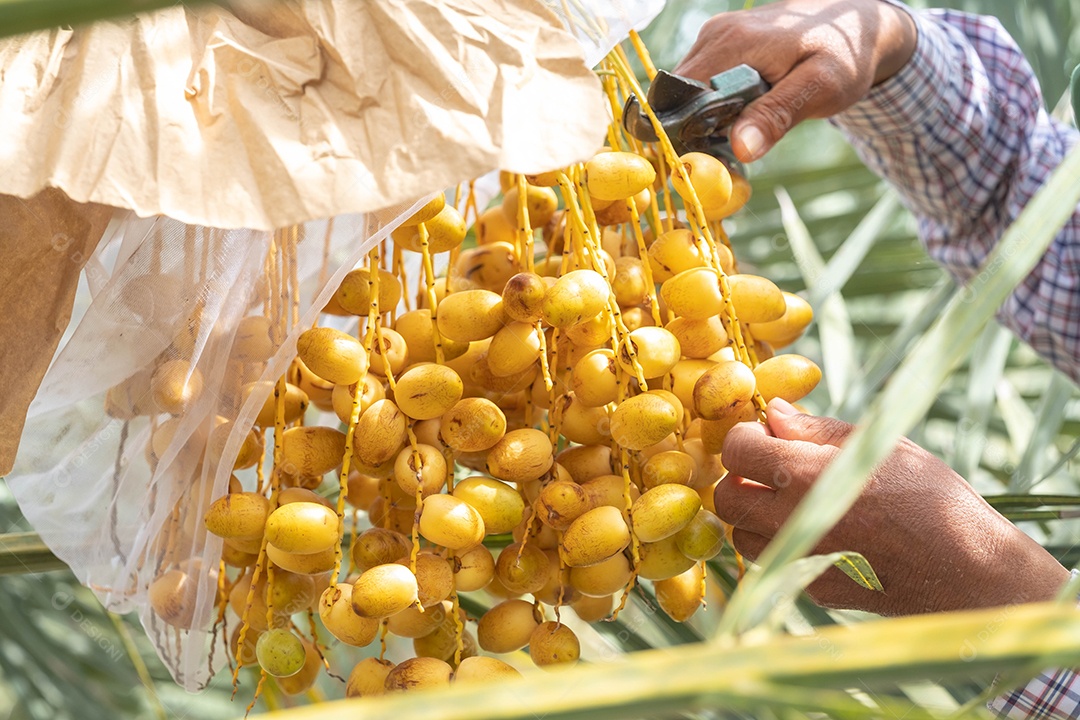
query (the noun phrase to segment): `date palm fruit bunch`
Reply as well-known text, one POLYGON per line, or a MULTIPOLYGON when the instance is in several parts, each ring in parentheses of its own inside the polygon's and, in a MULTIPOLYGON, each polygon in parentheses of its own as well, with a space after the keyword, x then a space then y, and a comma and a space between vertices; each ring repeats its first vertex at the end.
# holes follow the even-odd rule
MULTIPOLYGON (((594 623, 617 615, 637 583, 651 587, 659 605, 675 621, 687 621, 704 603, 707 565, 723 548, 726 528, 712 510, 713 489, 724 473, 720 453, 726 432, 740 421, 760 421, 771 397, 796 402, 816 386, 821 372, 808 358, 776 352, 795 341, 812 319, 809 304, 760 276, 739 271, 721 222, 748 200, 749 184, 714 157, 698 153, 677 156, 663 133, 656 146, 643 146, 612 123, 607 145, 584 163, 531 176, 502 173, 502 200, 479 212, 470 186, 450 203, 439 193, 392 232, 392 246, 373 249, 364 265, 348 273, 324 309, 325 317, 355 317, 355 333, 317 325, 300 334, 293 366, 274 386, 234 467, 259 479, 236 480, 199 523, 223 542, 219 618, 238 617, 230 648, 238 666, 253 661, 287 693, 307 690, 324 664, 325 638, 297 617, 317 614, 324 630, 345 646, 364 647, 380 639, 383 653, 354 665, 345 694, 359 696, 515 676, 519 671, 494 656, 525 649, 539 668, 566 668, 579 660, 580 644, 563 613, 594 623), (385 658, 387 634, 411 641, 414 657, 396 664, 385 658), (423 269, 412 294, 402 257, 418 253, 423 269), (475 594, 486 611, 474 618, 462 609, 461 594, 475 594), (308 425, 311 404, 335 422, 308 425), (273 444, 273 464, 264 474, 260 457, 264 445, 273 444), (346 547, 346 504, 354 508, 351 541, 346 547), (447 271, 434 272, 443 253, 447 271), (329 492, 323 476, 337 476, 329 492)), ((246 319, 241 355, 266 360, 259 345, 268 331, 288 328, 290 235, 283 235, 272 266, 282 300, 268 303, 268 316, 246 319)), ((197 569, 178 561, 157 577, 150 592, 153 609, 167 624, 189 627, 194 613, 185 586, 197 569)), ((603 85, 615 110, 629 91, 643 96, 619 50, 604 63, 603 85)), ((186 369, 160 368, 153 378, 161 408, 182 407, 191 386, 176 386, 186 369)))

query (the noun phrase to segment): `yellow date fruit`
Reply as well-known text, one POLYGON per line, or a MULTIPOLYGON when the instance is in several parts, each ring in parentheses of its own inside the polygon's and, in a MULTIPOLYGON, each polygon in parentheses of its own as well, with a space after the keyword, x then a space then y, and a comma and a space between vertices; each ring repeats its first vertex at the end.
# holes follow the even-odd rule
POLYGON ((726 166, 718 159, 705 153, 691 152, 681 156, 680 160, 685 178, 673 171, 671 177, 673 187, 688 204, 690 193, 688 185, 693 187, 694 192, 703 209, 707 220, 718 220, 724 218, 732 192, 732 178, 726 166))
POLYGON ((701 507, 700 497, 694 489, 684 485, 669 483, 656 486, 642 494, 632 507, 632 521, 634 532, 642 542, 655 542, 676 534, 691 522, 701 507))
POLYGON ((783 348, 789 345, 799 338, 813 319, 813 311, 809 303, 801 297, 792 293, 784 292, 783 295, 786 305, 784 313, 780 318, 770 322, 754 323, 749 324, 751 333, 755 340, 768 343, 774 350, 783 348))
POLYGON ((348 385, 358 382, 368 367, 368 358, 363 346, 355 337, 335 329, 324 327, 316 327, 303 332, 297 342, 297 352, 304 365, 313 373, 331 383, 348 385))
POLYGON ((740 322, 745 323, 768 323, 782 318, 787 308, 787 302, 783 293, 772 281, 760 276, 748 274, 735 274, 728 277, 731 291, 731 299, 740 322))
POLYGON ((679 409, 666 399, 654 394, 647 393, 629 398, 620 403, 611 415, 610 428, 612 439, 621 446, 630 450, 641 450, 661 441, 675 430, 679 421, 679 409))
POLYGON ((656 176, 655 170, 649 161, 643 157, 634 153, 613 151, 598 153, 585 164, 585 177, 590 196, 598 200, 616 201, 632 197, 653 184, 656 176))
POLYGON ((351 596, 352 609, 357 615, 367 618, 385 618, 403 610, 418 601, 418 587, 416 578, 408 568, 398 564, 387 564, 374 567, 361 574, 354 584, 351 596))
POLYGON ((792 403, 796 402, 810 393, 820 381, 822 376, 820 368, 808 358, 794 354, 786 354, 773 357, 760 364, 753 370, 759 391, 766 403, 776 397, 792 403))
POLYGON ((718 363, 705 371, 694 385, 693 394, 694 410, 705 420, 719 420, 732 415, 752 400, 756 386, 755 372, 738 360, 718 363))
POLYGON ((297 502, 281 506, 272 512, 267 519, 265 533, 267 542, 287 553, 308 554, 322 552, 337 545, 340 536, 339 519, 336 513, 322 504, 310 502, 297 502))
POLYGON ((254 538, 261 538, 267 518, 270 513, 270 504, 268 499, 261 494, 249 492, 228 493, 212 503, 204 517, 204 522, 208 531, 220 537, 241 539, 254 538))
POLYGON ((561 544, 563 555, 567 565, 574 567, 593 565, 601 562, 622 551, 630 542, 630 530, 626 523, 620 510, 610 506, 602 506, 589 511, 576 518, 564 533, 561 544))
POLYGON ((419 524, 419 532, 426 539, 433 544, 460 551, 469 549, 479 544, 483 540, 485 533, 484 521, 479 512, 465 501, 450 495, 436 494, 424 499, 419 524))

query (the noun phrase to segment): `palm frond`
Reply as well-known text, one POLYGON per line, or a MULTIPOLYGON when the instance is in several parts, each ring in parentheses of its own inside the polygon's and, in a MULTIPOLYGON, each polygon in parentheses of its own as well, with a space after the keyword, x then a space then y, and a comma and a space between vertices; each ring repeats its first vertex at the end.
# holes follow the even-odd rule
MULTIPOLYGON (((15 35, 52 28, 68 27, 104 19, 145 12, 176 5, 176 0, 0 0, 0 37, 15 35)), ((194 0, 195 4, 208 0, 194 0)))
POLYGON ((820 630, 811 637, 788 637, 751 645, 696 644, 673 650, 642 651, 622 661, 592 664, 564 673, 533 673, 523 679, 509 682, 330 703, 280 714, 289 720, 319 720, 356 714, 370 717, 466 719, 513 720, 541 717, 561 720, 630 719, 710 707, 728 707, 751 710, 762 707, 826 712, 835 717, 937 717, 934 713, 895 696, 876 692, 870 705, 842 689, 855 687, 873 690, 905 680, 992 674, 1012 669, 1033 674, 1042 665, 1080 662, 1080 617, 1068 606, 1050 604, 884 620, 860 625, 857 633, 842 625, 820 630))

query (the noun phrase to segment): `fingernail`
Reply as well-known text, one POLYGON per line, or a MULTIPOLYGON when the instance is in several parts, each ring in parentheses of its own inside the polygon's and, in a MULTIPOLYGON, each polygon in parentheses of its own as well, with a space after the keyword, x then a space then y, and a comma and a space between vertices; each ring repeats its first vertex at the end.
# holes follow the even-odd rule
POLYGON ((774 398, 769 402, 768 407, 769 414, 776 414, 782 416, 790 416, 799 414, 798 410, 791 404, 781 398, 774 398))
POLYGON ((756 160, 765 153, 767 141, 764 133, 756 124, 747 124, 740 128, 739 133, 739 139, 745 151, 745 161, 751 161, 756 160))

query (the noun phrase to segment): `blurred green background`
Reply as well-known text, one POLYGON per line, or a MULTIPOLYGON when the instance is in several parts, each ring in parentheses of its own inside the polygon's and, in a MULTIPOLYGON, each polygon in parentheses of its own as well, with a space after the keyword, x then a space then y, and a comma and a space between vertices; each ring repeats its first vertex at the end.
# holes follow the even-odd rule
MULTIPOLYGON (((913 218, 900 207, 892 191, 863 167, 837 131, 817 120, 798 127, 762 161, 749 168, 755 195, 745 211, 731 222, 731 236, 740 259, 791 291, 805 292, 806 248, 793 247, 781 217, 778 195, 787 193, 829 269, 809 292, 817 306, 834 291, 842 300, 824 328, 812 329, 794 349, 820 362, 828 378, 806 403, 815 411, 854 419, 946 302, 952 283, 926 256, 915 237, 913 218)), ((222 718, 242 716, 244 702, 230 703, 223 676, 202 696, 190 696, 174 686, 134 619, 112 619, 67 571, 9 574, 0 578, 0 718, 45 720, 113 720, 118 717, 222 718), (144 687, 129 649, 133 647, 153 680, 144 687)), ((1075 387, 1004 330, 990 326, 912 437, 943 458, 985 495, 1013 493, 1078 495, 1073 458, 1079 448, 1080 413, 1075 387)), ((1078 58, 1080 0, 969 0, 936 4, 997 16, 1024 50, 1040 78, 1048 109, 1064 108, 1069 75, 1078 58)), ((659 67, 672 68, 692 43, 702 22, 715 12, 742 7, 743 3, 718 0, 673 0, 643 35, 659 67)), ((1012 512, 1024 528, 1072 566, 1080 527, 1058 507, 1012 512)), ((29 530, 4 488, 0 486, 0 522, 7 533, 29 530)), ((327 695, 341 696, 340 686, 325 677, 327 695)), ((951 687, 952 697, 964 700, 972 691, 951 687)), ((810 620, 829 621, 822 612, 810 620)))

